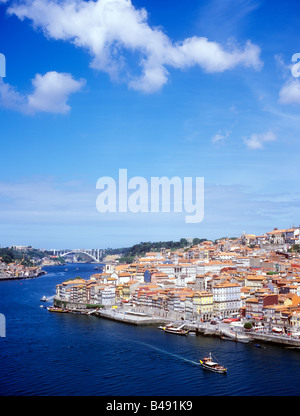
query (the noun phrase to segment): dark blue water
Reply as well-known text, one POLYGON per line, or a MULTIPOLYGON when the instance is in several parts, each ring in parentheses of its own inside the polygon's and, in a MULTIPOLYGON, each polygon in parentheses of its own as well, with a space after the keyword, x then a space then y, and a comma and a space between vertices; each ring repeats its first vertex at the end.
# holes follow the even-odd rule
POLYGON ((55 285, 71 277, 77 276, 86 277, 95 272, 94 265, 68 265, 68 272, 62 266, 46 268, 48 274, 32 280, 8 281, 0 282, 0 313, 4 314, 6 319, 6 337, 0 338, 0 396, 14 395, 21 396, 37 395, 42 396, 209 396, 235 396, 239 395, 264 396, 298 396, 300 392, 300 351, 291 350, 274 346, 259 349, 253 344, 241 344, 210 337, 196 336, 181 337, 164 333, 156 328, 131 326, 91 316, 51 313, 41 307, 40 298, 44 295, 51 297, 55 292, 55 285), (224 375, 205 371, 199 365, 197 360, 211 351, 228 369, 228 373, 224 375))

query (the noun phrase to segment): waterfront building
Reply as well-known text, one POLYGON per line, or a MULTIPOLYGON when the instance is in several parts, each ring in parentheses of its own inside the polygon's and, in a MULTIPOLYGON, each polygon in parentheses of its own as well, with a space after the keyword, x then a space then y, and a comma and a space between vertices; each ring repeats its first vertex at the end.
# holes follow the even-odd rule
POLYGON ((300 308, 298 308, 292 312, 290 322, 291 326, 296 330, 299 330, 300 328, 300 308))
POLYGON ((167 294, 166 294, 162 292, 157 294, 152 297, 152 303, 153 311, 155 315, 168 316, 170 316, 171 310, 169 309, 168 298, 167 294))
POLYGON ((173 289, 167 290, 163 292, 167 297, 165 300, 164 305, 169 311, 173 311, 176 314, 177 318, 192 319, 194 310, 193 305, 193 300, 194 292, 185 288, 177 288, 173 289))
POLYGON ((193 301, 194 293, 192 292, 187 294, 186 295, 184 299, 184 319, 190 320, 194 320, 194 314, 193 301))
POLYGON ((61 299, 69 301, 69 299, 70 301, 72 296, 76 296, 76 290, 72 290, 73 285, 74 286, 86 284, 86 280, 82 279, 73 279, 63 282, 63 283, 56 286, 56 296, 61 299))
POLYGON ((139 284, 135 291, 133 292, 132 297, 132 301, 137 305, 143 307, 151 306, 150 297, 150 295, 156 294, 161 288, 160 286, 150 283, 142 283, 144 284, 139 284))
MULTIPOLYGON (((267 324, 268 323, 272 324, 271 323, 275 322, 275 311, 278 306, 278 304, 274 305, 268 305, 263 308, 264 320, 267 324)), ((280 307, 282 308, 281 305, 280 307)))
POLYGON ((217 315, 227 316, 231 314, 240 312, 241 304, 241 288, 238 284, 232 283, 223 283, 214 285, 212 289, 214 306, 214 314, 217 315))
POLYGON ((262 315, 262 311, 260 311, 260 309, 257 298, 252 297, 248 299, 246 299, 245 304, 245 316, 249 318, 255 318, 260 319, 262 315))
POLYGON ((258 291, 257 293, 256 291, 256 296, 250 298, 245 301, 246 315, 246 316, 250 316, 252 318, 258 319, 262 320, 264 316, 264 310, 266 306, 271 305, 277 305, 278 303, 278 295, 274 294, 263 293, 262 291, 258 291))
POLYGON ((116 300, 116 289, 115 285, 108 284, 100 287, 96 298, 96 303, 100 304, 104 306, 111 306, 115 304, 116 300))
POLYGON ((176 314, 181 315, 182 319, 183 318, 185 307, 184 309, 184 304, 185 298, 184 294, 176 293, 174 293, 173 296, 173 309, 176 314))
POLYGON ((131 300, 133 293, 135 292, 139 285, 139 282, 135 280, 131 280, 123 285, 123 300, 127 301, 131 300))
POLYGON ((286 325, 289 324, 291 313, 290 309, 284 305, 274 304, 276 305, 268 305, 263 308, 264 316, 264 322, 268 324, 286 325))
POLYGON ((196 291, 194 292, 193 301, 193 309, 194 315, 196 315, 202 321, 207 321, 213 318, 214 308, 213 298, 213 294, 207 291, 196 291))
POLYGON ((81 284, 72 285, 70 288, 70 302, 75 303, 87 304, 87 294, 86 285, 85 283, 81 283, 81 284))

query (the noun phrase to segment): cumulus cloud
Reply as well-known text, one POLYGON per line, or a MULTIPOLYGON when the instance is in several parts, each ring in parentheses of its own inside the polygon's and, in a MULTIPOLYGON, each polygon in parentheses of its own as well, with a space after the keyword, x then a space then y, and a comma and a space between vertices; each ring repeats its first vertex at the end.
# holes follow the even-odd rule
POLYGON ((288 80, 283 86, 279 93, 279 102, 282 104, 299 104, 300 102, 300 83, 298 79, 291 79, 293 80, 288 80))
POLYGON ((213 142, 211 143, 216 143, 221 142, 228 138, 231 133, 231 131, 227 131, 224 133, 219 132, 214 135, 211 140, 213 142))
POLYGON ((45 112, 66 114, 70 110, 70 106, 67 104, 67 100, 70 94, 74 93, 80 90, 85 82, 82 80, 76 81, 70 74, 60 73, 53 71, 45 74, 44 76, 37 74, 32 81, 34 88, 34 92, 28 96, 28 106, 32 111, 37 112, 41 111, 45 112))
POLYGON ((25 97, 20 94, 14 87, 9 84, 4 82, 2 78, 0 78, 0 106, 7 109, 19 111, 23 111, 25 109, 26 105, 26 101, 25 97))
POLYGON ((65 114, 70 111, 70 107, 67 103, 70 94, 77 92, 82 88, 85 82, 84 80, 77 81, 69 74, 52 71, 47 73, 44 75, 36 74, 35 78, 32 80, 33 92, 27 95, 19 93, 14 87, 0 79, 0 106, 5 108, 22 112, 26 114, 34 114, 38 112, 45 112, 50 113, 65 114))
POLYGON ((121 79, 125 78, 130 88, 147 92, 153 92, 158 90, 167 83, 169 74, 167 67, 183 69, 198 65, 203 71, 209 73, 222 72, 233 68, 238 65, 258 70, 263 66, 260 57, 260 48, 248 41, 244 47, 230 44, 226 48, 215 42, 211 42, 207 38, 194 36, 186 39, 181 42, 173 43, 161 29, 150 27, 147 21, 147 12, 144 8, 136 9, 129 0, 98 0, 94 1, 70 0, 34 0, 13 5, 8 9, 8 13, 16 15, 21 20, 27 18, 31 20, 35 28, 41 28, 46 36, 53 39, 68 41, 88 52, 92 58, 91 67, 106 72, 114 79, 121 79), (138 54, 139 75, 133 68, 129 68, 129 64, 125 57, 127 52, 138 54))
POLYGON ((248 138, 244 138, 244 142, 248 148, 254 150, 258 149, 262 149, 264 144, 268 142, 271 142, 277 140, 276 136, 273 132, 269 131, 268 132, 259 134, 253 134, 248 138))

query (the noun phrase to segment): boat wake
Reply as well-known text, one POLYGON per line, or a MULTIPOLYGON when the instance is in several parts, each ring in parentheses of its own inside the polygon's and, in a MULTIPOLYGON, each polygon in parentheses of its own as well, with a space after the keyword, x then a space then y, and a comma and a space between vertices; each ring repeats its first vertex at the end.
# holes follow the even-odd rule
POLYGON ((186 362, 188 362, 194 365, 200 365, 200 363, 186 358, 176 354, 170 352, 159 348, 150 344, 144 342, 132 340, 131 341, 148 347, 152 349, 160 352, 164 354, 169 355, 176 358, 186 362))

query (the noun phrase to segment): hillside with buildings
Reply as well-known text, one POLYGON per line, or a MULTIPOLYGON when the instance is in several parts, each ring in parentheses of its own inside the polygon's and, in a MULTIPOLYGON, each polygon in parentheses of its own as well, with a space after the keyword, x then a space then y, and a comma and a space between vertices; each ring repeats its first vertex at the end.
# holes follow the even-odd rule
POLYGON ((72 309, 81 309, 85 307, 121 307, 121 305, 129 305, 135 309, 152 315, 197 321, 208 321, 215 317, 242 316, 269 323, 288 324, 296 327, 300 325, 300 254, 293 249, 300 243, 300 228, 295 227, 290 229, 282 230, 275 229, 262 236, 243 234, 240 238, 234 239, 225 238, 215 241, 203 241, 190 247, 173 250, 165 248, 158 252, 148 252, 134 260, 131 264, 119 264, 117 258, 107 261, 101 273, 94 274, 87 280, 78 278, 61 283, 56 287, 55 304, 72 309))

